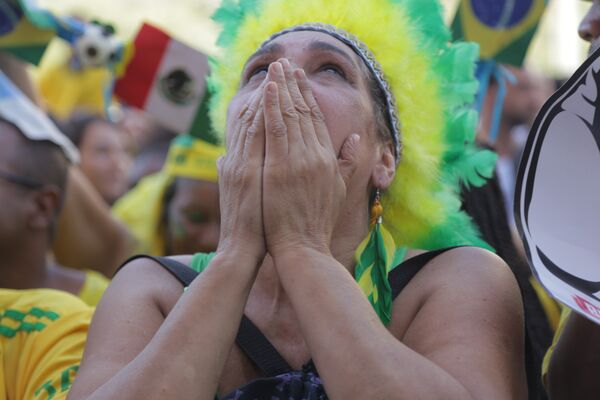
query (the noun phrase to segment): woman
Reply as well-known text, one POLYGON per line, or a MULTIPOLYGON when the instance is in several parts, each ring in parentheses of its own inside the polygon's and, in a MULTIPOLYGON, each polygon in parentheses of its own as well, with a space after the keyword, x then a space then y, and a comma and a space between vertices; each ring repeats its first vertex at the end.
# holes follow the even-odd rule
POLYGON ((184 254, 215 251, 218 241, 220 220, 217 160, 223 153, 223 149, 189 135, 181 135, 171 142, 166 162, 161 171, 144 178, 129 192, 116 202, 113 208, 113 214, 131 230, 135 236, 137 244, 137 252, 157 256, 184 254))
MULTIPOLYGON (((522 306, 514 278, 500 258, 477 248, 458 248, 436 253, 394 251, 398 246, 465 242, 459 235, 469 231, 451 232, 463 215, 450 208, 456 198, 450 183, 450 172, 440 173, 440 166, 461 152, 442 143, 444 126, 463 130, 473 118, 459 119, 455 107, 472 97, 471 81, 462 82, 470 95, 440 91, 435 57, 472 64, 449 47, 438 3, 425 1, 357 0, 350 2, 308 0, 301 2, 282 1, 227 3, 216 15, 225 23, 227 35, 221 38, 226 50, 214 71, 213 122, 227 134, 228 153, 220 162, 221 231, 217 253, 174 259, 203 271, 183 292, 181 284, 155 262, 142 258, 129 263, 116 276, 95 315, 84 358, 69 398, 204 398, 243 398, 426 399, 524 398, 522 306), (393 271, 414 271, 413 279, 387 281, 388 270, 404 258, 408 260, 393 271), (401 118, 404 149, 400 145, 398 114, 401 118), (313 20, 336 25, 307 24, 313 20), (424 32, 441 35, 423 37, 424 32)), ((448 75, 457 79, 471 76, 454 71, 448 75)))
POLYGON ((76 114, 65 127, 66 134, 78 148, 80 152, 80 168, 108 205, 112 205, 127 189, 127 176, 131 162, 131 157, 127 151, 127 139, 118 126, 103 118, 86 114, 76 114))

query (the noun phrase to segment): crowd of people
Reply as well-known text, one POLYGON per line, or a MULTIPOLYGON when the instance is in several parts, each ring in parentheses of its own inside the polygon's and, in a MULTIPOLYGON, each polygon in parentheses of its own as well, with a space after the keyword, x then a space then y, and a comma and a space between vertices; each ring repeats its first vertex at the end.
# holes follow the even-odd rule
MULTIPOLYGON (((113 399, 592 399, 600 392, 595 374, 600 367, 595 351, 600 345, 600 327, 552 299, 532 274, 512 216, 516 170, 526 135, 539 109, 556 88, 556 82, 528 68, 504 67, 517 80, 508 87, 496 140, 489 139, 498 83, 491 81, 479 115, 472 110, 478 86, 474 74, 478 46, 451 41, 437 0, 267 0, 251 2, 224 2, 213 17, 221 24, 220 52, 210 67, 210 120, 220 145, 201 140, 201 132, 171 132, 151 116, 122 104, 118 114, 76 107, 68 114, 55 115, 23 62, 0 52, 0 68, 36 113, 26 113, 20 107, 0 111, 0 400, 113 399), (52 125, 61 136, 35 130, 52 125)), ((600 45, 600 0, 594 0, 578 31, 594 50, 600 45)))

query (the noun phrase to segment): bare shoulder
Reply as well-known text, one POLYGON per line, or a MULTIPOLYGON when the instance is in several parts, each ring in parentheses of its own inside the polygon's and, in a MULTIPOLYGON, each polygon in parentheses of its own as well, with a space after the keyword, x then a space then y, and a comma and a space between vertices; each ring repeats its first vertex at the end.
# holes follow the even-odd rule
MULTIPOLYGON (((183 292, 182 284, 152 259, 140 257, 128 262, 118 272, 105 292, 97 308, 90 327, 88 338, 82 362, 72 390, 72 398, 85 398, 109 379, 138 355, 149 342, 183 292)), ((180 262, 188 262, 189 256, 175 257, 180 262)))
MULTIPOLYGON (((459 247, 445 252, 431 259, 423 268, 410 282, 394 302, 393 323, 396 332, 404 332, 416 314, 427 301, 438 299, 446 299, 446 303, 451 300, 455 301, 454 305, 463 304, 468 307, 484 304, 488 306, 498 303, 508 302, 501 308, 520 311, 522 308, 520 292, 514 275, 506 263, 495 254, 484 249, 473 247, 459 247)), ((408 254, 414 256, 424 252, 416 251, 408 254)))
POLYGON ((522 398, 524 392, 523 309, 520 292, 514 275, 503 260, 489 251, 471 247, 451 249, 432 259, 412 280, 395 301, 391 331, 400 340, 409 347, 443 368, 451 375, 466 385, 475 398, 522 398))
POLYGON ((445 252, 431 260, 423 270, 422 278, 429 279, 432 285, 445 290, 457 289, 461 291, 492 291, 496 294, 506 291, 511 292, 518 289, 517 283, 513 273, 505 262, 495 254, 484 249, 473 247, 459 247, 445 252))
MULTIPOLYGON (((181 294, 183 288, 180 282, 171 275, 172 274, 151 258, 141 257, 133 260, 124 265, 118 272, 113 279, 105 297, 114 296, 122 299, 122 296, 143 298, 156 304, 161 310, 165 316, 181 294)), ((192 255, 179 255, 167 257, 188 266, 192 260, 192 255)))

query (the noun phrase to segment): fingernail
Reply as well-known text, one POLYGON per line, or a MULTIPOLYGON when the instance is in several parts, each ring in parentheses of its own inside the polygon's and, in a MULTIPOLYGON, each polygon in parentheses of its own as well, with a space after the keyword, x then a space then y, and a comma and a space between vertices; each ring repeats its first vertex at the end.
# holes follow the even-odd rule
POLYGON ((356 134, 352 134, 352 139, 354 144, 358 144, 360 141, 360 135, 356 134))
POLYGON ((248 109, 249 108, 247 104, 245 104, 240 111, 238 115, 238 118, 243 116, 248 109))
POLYGON ((269 94, 275 94, 277 89, 276 86, 276 85, 270 83, 266 85, 266 89, 269 94))
POLYGON ((295 78, 300 80, 305 78, 305 74, 303 69, 296 69, 293 74, 295 78))

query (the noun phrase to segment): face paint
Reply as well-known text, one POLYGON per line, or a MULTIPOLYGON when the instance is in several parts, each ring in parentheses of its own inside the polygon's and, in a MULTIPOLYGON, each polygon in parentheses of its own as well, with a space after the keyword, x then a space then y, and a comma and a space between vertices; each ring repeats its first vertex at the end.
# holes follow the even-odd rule
POLYGON ((206 214, 202 212, 197 211, 193 211, 191 212, 185 213, 185 216, 186 220, 193 224, 201 224, 206 223, 208 222, 208 218, 206 214))
POLYGON ((178 214, 171 216, 173 217, 170 221, 169 226, 169 230, 173 238, 177 239, 181 239, 186 237, 186 230, 184 225, 179 215, 178 214))

